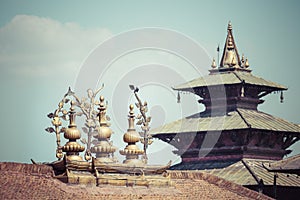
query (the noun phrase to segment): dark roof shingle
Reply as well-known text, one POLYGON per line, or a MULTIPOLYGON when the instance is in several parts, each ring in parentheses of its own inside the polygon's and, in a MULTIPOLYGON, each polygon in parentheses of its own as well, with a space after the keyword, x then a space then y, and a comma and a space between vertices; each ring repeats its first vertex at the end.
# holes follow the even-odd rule
POLYGON ((239 84, 243 82, 246 84, 261 86, 272 88, 276 90, 284 90, 288 89, 286 87, 268 80, 255 76, 248 72, 236 71, 232 72, 228 72, 218 73, 208 75, 198 78, 195 79, 177 86, 173 89, 178 90, 184 90, 191 91, 191 88, 198 88, 210 86, 223 85, 239 84))
MULTIPOLYGON (((270 166, 277 161, 264 160, 254 159, 244 159, 229 166, 222 169, 200 170, 225 179, 240 185, 257 185, 258 183, 250 172, 244 164, 245 162, 258 179, 263 179, 264 185, 274 185, 274 173, 268 171, 264 166, 270 166)), ((300 180, 297 175, 293 174, 278 174, 277 181, 277 186, 300 186, 300 180)))

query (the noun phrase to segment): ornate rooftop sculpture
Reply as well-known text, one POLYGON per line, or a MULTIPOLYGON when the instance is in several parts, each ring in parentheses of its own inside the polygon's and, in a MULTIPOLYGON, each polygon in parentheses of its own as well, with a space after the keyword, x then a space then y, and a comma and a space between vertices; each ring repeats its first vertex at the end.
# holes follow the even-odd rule
POLYGON ((81 138, 81 136, 80 132, 77 128, 76 124, 75 123, 75 110, 74 106, 75 102, 71 101, 71 107, 69 113, 69 118, 70 122, 68 128, 64 130, 64 138, 68 139, 69 141, 62 147, 62 151, 65 152, 66 152, 66 156, 67 160, 72 161, 72 160, 77 161, 81 161, 83 160, 81 156, 79 156, 79 153, 84 151, 84 146, 80 145, 76 140, 81 138))
POLYGON ((115 162, 112 155, 116 150, 116 149, 109 140, 111 136, 112 132, 106 119, 107 119, 106 112, 106 106, 104 103, 104 97, 100 95, 99 113, 98 115, 99 119, 99 127, 96 128, 97 132, 94 136, 99 141, 95 141, 95 146, 92 147, 91 150, 92 153, 96 153, 96 161, 99 162, 104 163, 108 163, 115 162))
POLYGON ((96 95, 103 87, 94 92, 89 88, 88 93, 89 103, 84 97, 80 100, 70 88, 58 105, 58 109, 48 115, 52 120, 53 127, 49 127, 45 130, 51 133, 56 132, 57 144, 56 155, 59 160, 47 164, 53 167, 57 178, 63 182, 77 184, 93 184, 97 185, 104 184, 122 185, 163 186, 173 185, 166 171, 171 166, 171 161, 166 165, 146 165, 146 159, 139 158, 140 154, 146 156, 144 150, 139 149, 136 143, 141 142, 151 144, 152 142, 148 134, 149 128, 150 117, 146 117, 147 103, 141 104, 140 100, 137 95, 138 103, 141 113, 144 117, 138 116, 139 121, 138 124, 142 125, 143 137, 136 131, 134 125, 135 117, 133 109, 135 108, 131 104, 128 118, 129 126, 123 138, 127 145, 124 150, 119 152, 127 157, 122 164, 117 162, 113 155, 117 148, 113 146, 110 140, 112 132, 107 121, 109 117, 106 114, 107 104, 104 103, 104 97, 100 95, 100 101, 95 101, 96 95), (87 139, 82 137, 75 123, 75 115, 82 116, 82 114, 86 117, 84 131, 88 137, 87 139), (82 143, 87 145, 85 156, 86 161, 84 161, 80 154, 85 148, 76 141, 80 139, 82 143), (69 113, 64 109, 64 105, 72 99, 76 100, 71 102, 71 107, 69 113), (64 146, 61 146, 60 134, 64 132, 64 138, 68 140, 64 146), (69 118, 69 122, 68 129, 64 127, 63 122, 69 118), (75 106, 79 107, 81 112, 75 112, 75 106), (95 106, 98 106, 98 113, 95 109, 95 106), (96 140, 91 141, 92 135, 96 140))
POLYGON ((151 120, 151 116, 147 116, 148 109, 146 100, 143 104, 142 102, 138 95, 139 88, 134 86, 135 85, 129 85, 130 89, 134 92, 135 97, 137 101, 137 103, 135 103, 136 107, 139 109, 140 113, 136 117, 138 120, 136 124, 140 126, 141 126, 142 132, 140 132, 141 140, 140 140, 143 144, 143 152, 144 150, 143 158, 145 163, 147 163, 148 158, 147 157, 147 150, 148 146, 152 144, 153 140, 152 141, 152 137, 149 133, 149 129, 150 130, 149 124, 151 120))
POLYGON ((130 111, 129 112, 128 119, 129 127, 123 137, 124 142, 128 143, 124 150, 120 150, 120 154, 126 156, 126 161, 125 159, 123 163, 128 164, 139 166, 145 165, 143 161, 139 159, 139 155, 140 155, 144 154, 144 150, 139 149, 139 147, 135 144, 140 141, 140 136, 138 132, 135 129, 134 125, 135 117, 133 109, 134 109, 134 106, 131 104, 129 107, 130 111))

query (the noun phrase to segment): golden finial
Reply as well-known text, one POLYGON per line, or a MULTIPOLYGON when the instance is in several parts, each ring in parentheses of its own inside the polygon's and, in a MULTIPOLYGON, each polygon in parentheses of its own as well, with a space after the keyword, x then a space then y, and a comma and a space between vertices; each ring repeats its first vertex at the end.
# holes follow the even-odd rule
POLYGON ((107 109, 106 105, 103 100, 105 100, 103 96, 100 96, 99 100, 100 100, 99 106, 98 110, 99 110, 98 116, 99 118, 99 122, 100 126, 97 126, 95 130, 97 130, 97 134, 94 134, 93 137, 97 139, 97 144, 96 144, 92 147, 91 148, 91 153, 96 153, 96 162, 105 163, 111 163, 116 162, 111 158, 112 154, 116 151, 116 146, 115 148, 109 140, 113 132, 112 131, 109 127, 110 126, 108 122, 107 121, 106 109, 107 109))
POLYGON ((98 107, 99 113, 98 112, 99 120, 100 125, 107 125, 106 116, 106 107, 104 103, 104 97, 102 96, 100 96, 99 101, 100 99, 99 109, 98 107))
POLYGON ((100 107, 102 107, 103 109, 104 105, 104 96, 100 96, 99 98, 100 102, 100 107))
POLYGON ((129 107, 128 123, 129 126, 126 133, 123 136, 123 141, 127 143, 127 145, 124 150, 121 150, 119 151, 121 155, 125 155, 127 157, 126 158, 123 163, 130 164, 138 165, 142 165, 144 164, 142 160, 139 159, 139 155, 142 155, 144 152, 144 150, 139 149, 136 143, 140 141, 141 138, 139 134, 136 130, 134 126, 135 117, 133 109, 134 109, 134 106, 131 104, 129 107))
POLYGON ((132 104, 130 104, 129 109, 130 109, 130 113, 133 111, 134 107, 134 105, 132 104))
POLYGON ((249 66, 248 58, 246 58, 245 63, 245 67, 248 68, 249 66))
POLYGON ((75 102, 73 101, 70 102, 71 106, 70 109, 70 113, 69 118, 70 116, 70 122, 69 126, 72 127, 76 127, 75 120, 75 102))
POLYGON ((228 26, 228 30, 232 30, 232 26, 231 21, 229 21, 228 26))
POLYGON ((134 110, 134 105, 132 104, 130 104, 129 109, 130 109, 129 114, 130 117, 134 117, 134 113, 133 108, 134 110))
POLYGON ((211 65, 212 68, 216 68, 217 67, 216 64, 214 57, 211 65))
POLYGON ((134 122, 135 118, 134 112, 133 108, 134 110, 134 105, 132 104, 130 104, 129 109, 129 116, 128 114, 129 120, 128 118, 129 126, 130 131, 131 130, 135 130, 134 126, 134 122))
POLYGON ((244 63, 245 62, 245 58, 243 53, 242 55, 241 62, 244 63))
POLYGON ((62 151, 67 153, 67 160, 73 160, 82 161, 82 159, 79 155, 79 151, 80 152, 84 151, 85 147, 76 142, 76 140, 81 138, 81 136, 80 132, 77 128, 76 124, 75 123, 75 110, 74 105, 75 107, 75 102, 73 101, 71 101, 71 107, 69 113, 70 122, 68 127, 64 132, 64 137, 69 140, 62 148, 62 151))

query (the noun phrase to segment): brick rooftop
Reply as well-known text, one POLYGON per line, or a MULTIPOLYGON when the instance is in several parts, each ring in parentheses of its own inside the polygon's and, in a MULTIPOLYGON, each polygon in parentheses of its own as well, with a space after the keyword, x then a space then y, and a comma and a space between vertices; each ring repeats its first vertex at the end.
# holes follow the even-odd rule
POLYGON ((153 200, 158 199, 271 199, 271 198, 212 175, 195 171, 169 171, 173 182, 175 183, 174 187, 166 188, 152 187, 148 188, 144 187, 126 187, 103 185, 97 187, 93 185, 69 185, 61 182, 53 177, 53 172, 52 168, 46 165, 38 165, 18 163, 2 162, 0 165, 0 199, 105 199, 149 199, 153 200))

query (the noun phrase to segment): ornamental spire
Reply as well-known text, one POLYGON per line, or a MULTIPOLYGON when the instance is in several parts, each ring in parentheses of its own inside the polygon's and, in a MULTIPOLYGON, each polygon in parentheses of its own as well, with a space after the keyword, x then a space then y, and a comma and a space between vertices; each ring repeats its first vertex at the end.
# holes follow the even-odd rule
POLYGON ((136 166, 140 166, 145 164, 140 158, 139 160, 139 155, 140 155, 144 154, 144 150, 139 149, 136 143, 140 141, 141 138, 139 134, 136 130, 134 126, 135 116, 133 109, 134 109, 134 106, 131 104, 129 107, 128 123, 129 127, 127 130, 127 131, 123 136, 123 141, 127 143, 127 145, 124 150, 121 150, 119 151, 121 155, 125 155, 126 157, 126 159, 122 163, 134 165, 136 166))
POLYGON ((228 32, 224 48, 222 57, 220 63, 220 68, 225 68, 232 67, 237 66, 235 65, 241 66, 241 63, 237 48, 236 46, 232 32, 232 28, 231 21, 230 23, 229 21, 227 30, 228 32))
POLYGON ((91 148, 91 153, 96 153, 96 157, 95 162, 98 163, 114 163, 115 161, 113 155, 113 154, 116 150, 116 147, 113 146, 111 141, 110 140, 111 136, 113 132, 112 131, 109 127, 109 123, 107 121, 107 117, 106 112, 107 106, 104 102, 104 97, 100 96, 99 100, 100 100, 99 106, 98 111, 99 109, 98 117, 99 115, 99 124, 100 126, 96 128, 97 132, 94 136, 97 140, 94 141, 95 145, 91 148))

